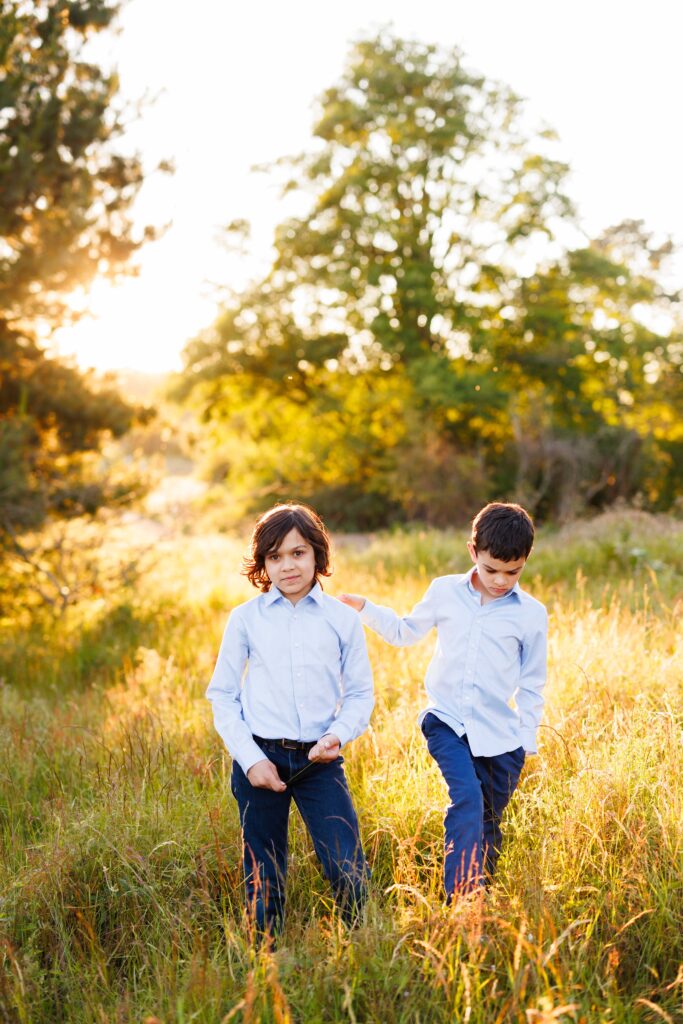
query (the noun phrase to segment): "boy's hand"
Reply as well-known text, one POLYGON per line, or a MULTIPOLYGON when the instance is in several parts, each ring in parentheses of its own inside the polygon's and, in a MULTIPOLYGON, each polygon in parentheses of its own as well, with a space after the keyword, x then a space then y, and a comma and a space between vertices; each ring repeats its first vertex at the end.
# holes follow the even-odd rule
POLYGON ((339 600, 343 603, 353 608, 358 612, 362 611, 366 603, 366 599, 360 595, 350 594, 339 594, 339 600))
POLYGON ((326 762, 330 762, 336 759, 339 755, 341 745, 339 738, 332 734, 325 734, 311 749, 308 756, 310 761, 326 762))
POLYGON ((263 759, 253 764, 247 773, 247 778, 251 785, 257 788, 262 788, 269 789, 275 792, 284 792, 287 788, 280 778, 274 764, 268 759, 263 759))

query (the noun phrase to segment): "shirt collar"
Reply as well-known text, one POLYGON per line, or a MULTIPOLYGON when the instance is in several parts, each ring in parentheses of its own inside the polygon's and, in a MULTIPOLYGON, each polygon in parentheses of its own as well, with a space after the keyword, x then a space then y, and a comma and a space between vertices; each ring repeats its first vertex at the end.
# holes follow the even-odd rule
POLYGON ((472 592, 477 593, 472 582, 472 577, 474 573, 475 567, 474 564, 467 572, 458 578, 458 585, 465 586, 472 592))
POLYGON ((316 580, 315 584, 307 596, 307 597, 311 599, 322 608, 324 601, 324 596, 322 588, 318 580, 316 580))
MULTIPOLYGON (((473 565, 470 570, 461 577, 458 581, 460 585, 467 585, 470 591, 480 597, 472 582, 472 577, 476 568, 477 567, 473 565)), ((521 591, 518 580, 516 580, 514 585, 508 593, 503 599, 504 600, 513 595, 515 596, 518 601, 521 601, 521 591)))
MULTIPOLYGON (((304 601, 310 598, 317 604, 322 607, 324 600, 323 592, 319 582, 317 580, 310 592, 300 600, 304 601)), ((265 606, 267 607, 280 599, 285 599, 284 596, 277 587, 273 586, 263 596, 265 606)))

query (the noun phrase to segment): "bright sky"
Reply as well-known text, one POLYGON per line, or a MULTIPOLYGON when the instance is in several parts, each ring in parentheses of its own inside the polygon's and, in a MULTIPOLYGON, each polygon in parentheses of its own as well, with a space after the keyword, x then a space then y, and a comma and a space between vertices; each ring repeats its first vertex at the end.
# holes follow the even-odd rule
POLYGON ((117 65, 124 97, 132 101, 146 95, 159 97, 130 131, 126 144, 138 149, 149 167, 165 157, 175 161, 174 177, 151 176, 136 204, 137 223, 171 223, 162 240, 148 246, 140 256, 140 275, 115 287, 97 281, 86 301, 95 315, 57 337, 58 350, 98 369, 129 368, 157 372, 178 368, 184 342, 215 317, 217 284, 239 286, 267 269, 273 230, 285 213, 273 183, 250 168, 303 150, 309 146, 313 99, 340 76, 351 40, 389 22, 399 34, 463 48, 468 66, 507 83, 528 99, 529 113, 559 131, 563 156, 574 168, 570 189, 589 232, 627 218, 643 218, 649 226, 683 244, 683 155, 679 135, 683 80, 680 41, 683 36, 683 5, 673 0, 555 0, 488 0, 487 4, 449 0, 349 0, 329 5, 316 0, 264 0, 251 4, 220 0, 128 0, 117 36, 108 42, 105 59, 117 65), (249 257, 228 257, 217 242, 217 229, 238 217, 253 223, 249 257))

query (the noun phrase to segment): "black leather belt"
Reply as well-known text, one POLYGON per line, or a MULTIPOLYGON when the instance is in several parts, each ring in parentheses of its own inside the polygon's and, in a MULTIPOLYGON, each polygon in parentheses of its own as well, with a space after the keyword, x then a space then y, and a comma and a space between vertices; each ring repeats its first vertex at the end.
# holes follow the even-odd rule
POLYGON ((300 741, 284 738, 264 738, 253 734, 253 739, 259 744, 272 744, 283 748, 283 749, 296 751, 309 752, 317 741, 300 741))

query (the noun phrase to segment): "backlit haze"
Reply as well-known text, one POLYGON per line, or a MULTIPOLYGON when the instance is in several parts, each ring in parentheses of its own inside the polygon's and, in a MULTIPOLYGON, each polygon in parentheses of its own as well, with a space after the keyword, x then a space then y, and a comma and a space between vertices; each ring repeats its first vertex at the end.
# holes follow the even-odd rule
POLYGON ((348 0, 335 6, 316 2, 237 4, 214 0, 129 0, 119 22, 119 33, 92 52, 96 60, 119 69, 123 97, 132 104, 145 96, 157 97, 128 132, 122 145, 140 151, 149 171, 162 159, 176 163, 173 177, 151 172, 135 206, 136 224, 170 225, 161 240, 147 246, 138 256, 139 275, 116 286, 98 279, 88 294, 74 296, 74 305, 90 309, 93 315, 54 336, 57 352, 74 355, 82 367, 163 372, 180 367, 184 342, 214 318, 219 286, 239 287, 268 269, 274 226, 293 209, 279 200, 275 182, 251 167, 305 150, 310 144, 314 99, 340 77, 351 41, 388 24, 400 35, 463 48, 467 65, 509 85, 527 99, 532 123, 545 122, 560 132, 562 157, 573 167, 568 190, 578 204, 583 226, 591 233, 625 218, 643 218, 649 227, 683 245, 683 157, 678 136, 683 83, 680 41, 683 36, 683 10, 675 0, 652 0, 648 3, 583 0, 551 4, 535 0, 478 4, 438 0, 348 0), (228 255, 217 238, 220 226, 239 218, 253 224, 248 254, 228 255))

